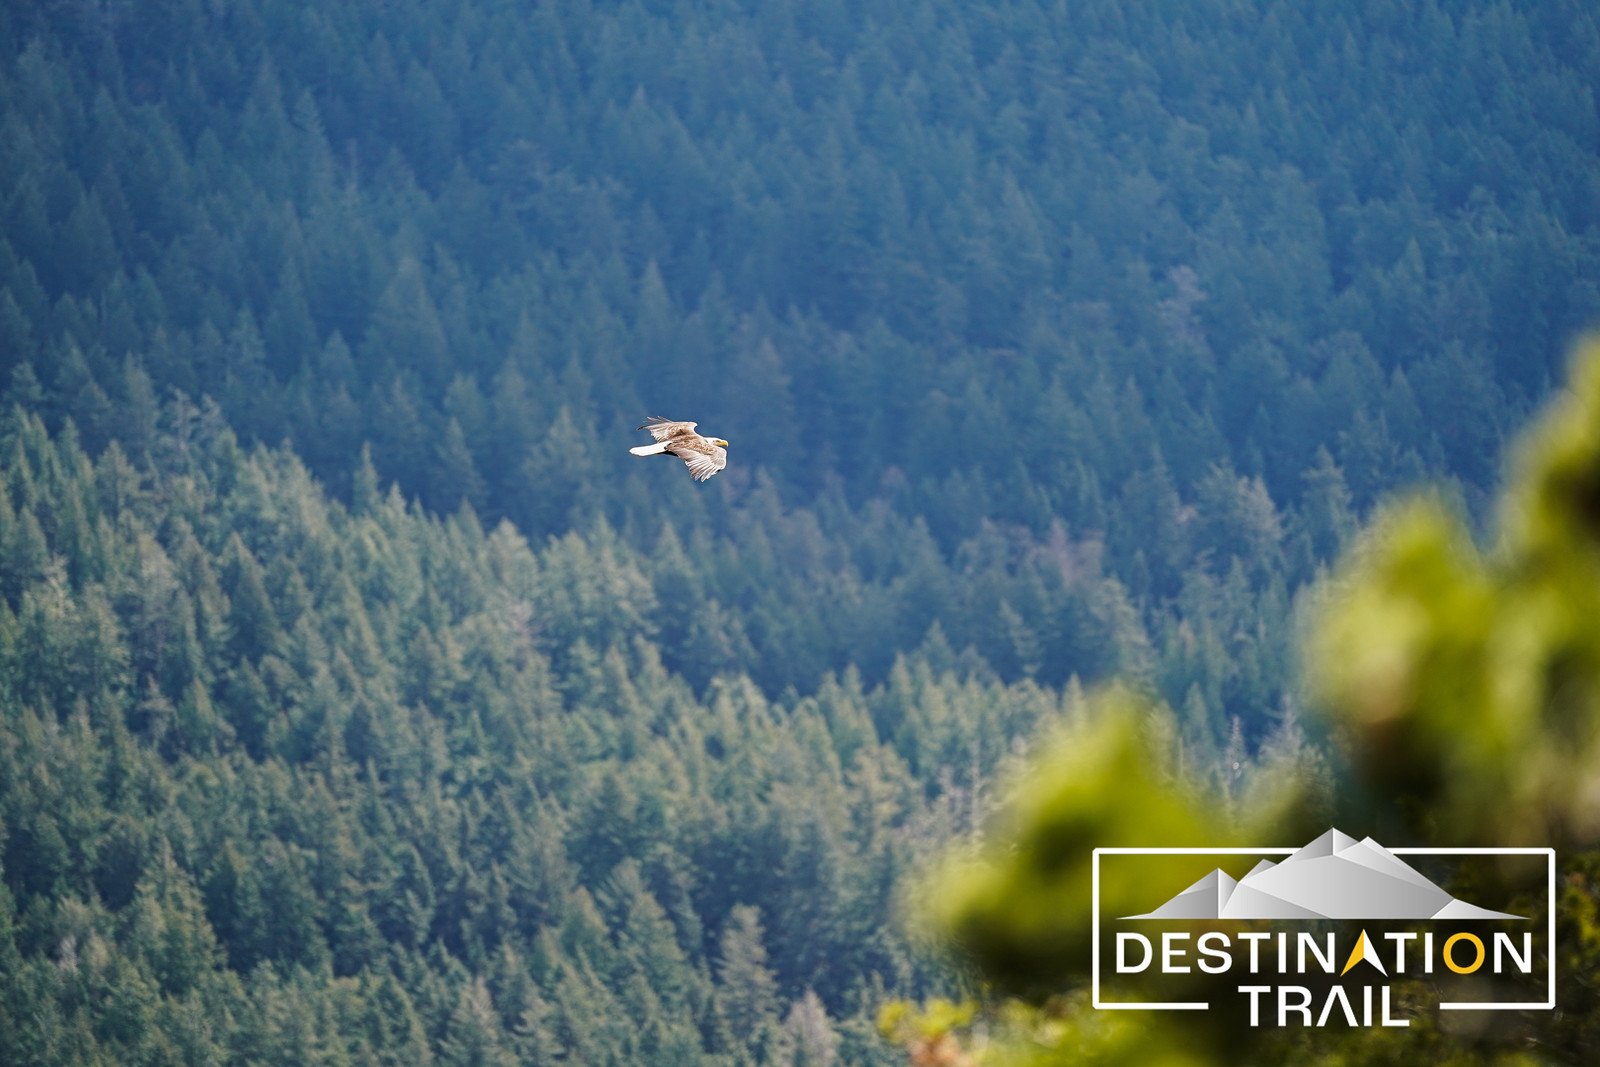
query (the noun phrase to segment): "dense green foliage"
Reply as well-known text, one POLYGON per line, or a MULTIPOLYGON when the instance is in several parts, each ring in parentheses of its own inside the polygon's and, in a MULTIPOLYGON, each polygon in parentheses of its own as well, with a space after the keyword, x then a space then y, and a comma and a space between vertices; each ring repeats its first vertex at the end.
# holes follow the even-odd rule
MULTIPOLYGON (((245 442, 290 440, 315 474, 345 496, 364 441, 379 475, 445 513, 467 499, 485 523, 506 515, 532 537, 590 527, 596 515, 648 546, 666 509, 734 574, 684 606, 712 612, 736 662, 772 695, 854 661, 874 681, 937 620, 955 649, 971 644, 1007 678, 1141 673, 1180 703, 1191 689, 1220 736, 1230 712, 1254 721, 1278 708, 1285 668, 1269 633, 1283 629, 1287 599, 1383 488, 1428 473, 1461 476, 1474 502, 1492 479, 1496 441, 1546 386, 1570 330, 1600 310, 1596 110, 1588 75, 1600 66, 1600 29, 1589 4, 1470 4, 1423 12, 1397 0, 1258 13, 1230 2, 1191 6, 1182 18, 1126 13, 1124 4, 852 5, 506 3, 299 5, 179 1, 143 6, 9 5, 0 25, 4 243, 0 245, 0 379, 53 425, 70 414, 91 453, 116 436, 133 457, 152 447, 153 403, 173 389, 213 397, 245 442), (621 452, 649 411, 696 419, 734 441, 735 471, 702 493, 621 452), (1231 645, 1233 666, 1149 665, 1129 644, 1168 643, 1181 615, 1199 644, 1231 645), (754 507, 763 537, 730 532, 729 503, 771 484, 772 500, 754 507)), ((695 674, 690 658, 665 649, 671 670, 695 674)))
POLYGON ((977 793, 1015 738, 1073 698, 963 674, 919 656, 868 693, 853 673, 802 699, 773 704, 742 676, 721 676, 703 697, 664 669, 650 637, 660 613, 639 559, 612 537, 554 539, 537 553, 506 523, 487 535, 470 516, 439 522, 389 496, 359 494, 353 510, 328 503, 297 461, 281 452, 243 456, 227 429, 170 438, 157 467, 134 468, 115 444, 93 463, 71 438, 52 443, 35 417, 18 414, 0 432, 7 478, 0 488, 0 819, 5 888, 0 890, 0 1056, 6 1063, 230 1058, 250 1062, 467 1062, 469 1046, 541 1063, 560 1053, 579 1063, 787 1061, 788 1050, 820 1042, 865 1062, 873 995, 922 985, 928 970, 884 918, 910 861, 971 823, 977 793))
MULTIPOLYGON (((1350 555, 1312 625, 1308 673, 1316 698, 1349 741, 1350 773, 1334 798, 1317 798, 1303 764, 1260 778, 1247 804, 1228 804, 1183 769, 1160 710, 1114 694, 1098 700, 1031 765, 981 850, 964 849, 925 892, 925 911, 993 991, 1023 993, 1031 1002, 889 1007, 883 1025, 927 1067, 1046 1067, 1057 1064, 1159 1064, 1188 1067, 1241 1063, 1593 1063, 1600 1048, 1600 802, 1594 787, 1600 745, 1600 392, 1600 340, 1583 351, 1571 391, 1559 397, 1524 443, 1503 503, 1493 551, 1480 552, 1457 515, 1428 498, 1389 507, 1350 555), (1403 1029, 1245 1027, 1190 1013, 1097 1012, 1088 1005, 1091 850, 1108 845, 1228 844, 1302 838, 1307 825, 1327 826, 1325 811, 1308 812, 1307 800, 1360 823, 1448 847, 1534 842, 1556 849, 1559 866, 1547 899, 1543 871, 1506 868, 1479 878, 1517 902, 1516 913, 1544 923, 1553 900, 1555 970, 1554 1011, 1495 1012, 1493 1021, 1455 1022, 1438 1009, 1437 979, 1388 974, 1411 1022, 1403 1029), (979 1009, 990 1026, 975 1031, 979 1009)), ((1124 873, 1098 883, 1103 915, 1137 914, 1150 891, 1124 873)), ((1532 978, 1504 972, 1480 988, 1497 1001, 1540 1001, 1546 993, 1542 966, 1532 978)), ((1239 990, 1237 975, 1205 975, 1196 967, 1175 999, 1218 1002, 1239 990)))
POLYGON ((0 982, 4 1059, 522 1060, 822 1062, 875 1056, 864 1012, 884 989, 915 995, 940 979, 888 918, 904 870, 990 805, 990 776, 1041 724, 1079 706, 1078 685, 1118 676, 1174 707, 1186 763, 1232 791, 1255 767, 1300 759, 1292 642, 1297 602, 1384 491, 1424 476, 1447 480, 1469 513, 1483 512, 1498 444, 1548 388, 1566 337, 1600 314, 1599 18, 1583 3, 1265 5, 1203 0, 1177 14, 1111 2, 960 4, 665 2, 53 2, 0 4, 0 625, 0 982), (705 485, 624 452, 650 412, 690 419, 733 442, 729 470, 705 485))

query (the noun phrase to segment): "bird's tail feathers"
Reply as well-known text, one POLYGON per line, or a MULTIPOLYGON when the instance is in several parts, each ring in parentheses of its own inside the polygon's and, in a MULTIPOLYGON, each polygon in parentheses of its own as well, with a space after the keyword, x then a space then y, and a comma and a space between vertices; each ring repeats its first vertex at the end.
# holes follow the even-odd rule
POLYGON ((653 444, 636 446, 629 449, 633 455, 640 456, 648 456, 661 454, 667 451, 667 443, 658 442, 653 444))

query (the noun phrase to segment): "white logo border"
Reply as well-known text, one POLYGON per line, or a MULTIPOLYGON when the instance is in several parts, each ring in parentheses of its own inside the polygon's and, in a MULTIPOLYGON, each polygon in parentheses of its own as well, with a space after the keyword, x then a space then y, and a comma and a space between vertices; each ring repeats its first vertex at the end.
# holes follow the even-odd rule
MULTIPOLYGON (((1092 855, 1092 1007, 1102 1010, 1205 1010, 1211 1008, 1210 1002, 1106 1002, 1101 999, 1100 964, 1100 864, 1102 855, 1291 855, 1297 848, 1272 847, 1262 848, 1107 847, 1094 849, 1092 855)), ((1442 1002, 1437 1006, 1442 1010, 1553 1010, 1556 1005, 1556 855, 1553 847, 1477 847, 1455 848, 1425 847, 1395 847, 1386 850, 1396 855, 1508 855, 1545 856, 1547 861, 1548 917, 1548 967, 1546 1000, 1539 1002, 1442 1002)))

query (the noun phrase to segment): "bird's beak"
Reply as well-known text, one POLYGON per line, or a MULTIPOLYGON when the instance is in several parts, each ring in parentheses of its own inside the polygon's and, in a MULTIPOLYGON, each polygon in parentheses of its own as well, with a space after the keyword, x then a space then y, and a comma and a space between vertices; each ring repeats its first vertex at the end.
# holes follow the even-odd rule
POLYGON ((729 447, 730 443, 727 439, 717 439, 717 444, 723 447, 729 447))

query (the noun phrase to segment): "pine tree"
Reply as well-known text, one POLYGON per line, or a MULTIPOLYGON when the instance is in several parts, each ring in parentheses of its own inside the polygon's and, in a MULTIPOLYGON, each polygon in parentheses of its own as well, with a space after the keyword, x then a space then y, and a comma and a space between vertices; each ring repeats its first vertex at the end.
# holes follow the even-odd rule
POLYGON ((360 346, 363 365, 390 368, 392 372, 410 373, 431 387, 441 387, 445 382, 449 365, 449 348, 437 306, 428 290, 422 265, 416 257, 408 255, 399 260, 373 311, 370 325, 360 346))
POLYGON ((486 987, 481 979, 474 979, 463 988, 456 1008, 449 1018, 437 1062, 444 1067, 513 1067, 518 1061, 508 1045, 486 987))
POLYGON ((720 1010, 736 1040, 744 1041, 753 1048, 765 1029, 776 1024, 778 1017, 777 982, 768 964, 763 931, 758 908, 739 904, 730 911, 720 937, 717 967, 717 999, 720 1010))
POLYGON ((229 564, 226 580, 230 601, 229 622, 233 635, 233 648, 238 655, 254 661, 273 651, 280 632, 280 625, 274 606, 266 588, 264 572, 254 555, 236 533, 229 543, 229 564))

